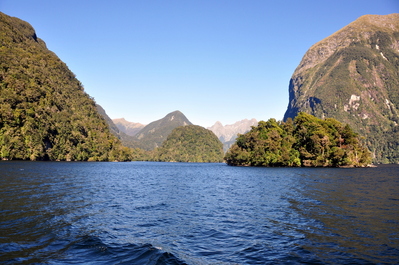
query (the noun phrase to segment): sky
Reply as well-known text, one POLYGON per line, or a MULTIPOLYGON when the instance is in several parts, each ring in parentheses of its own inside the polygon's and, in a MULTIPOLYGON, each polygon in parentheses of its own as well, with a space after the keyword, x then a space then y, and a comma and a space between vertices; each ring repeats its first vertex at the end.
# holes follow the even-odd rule
POLYGON ((218 121, 225 125, 244 119, 267 120, 271 118, 282 120, 288 105, 288 90, 290 78, 306 52, 312 45, 325 38, 362 16, 367 14, 384 15, 399 12, 399 0, 334 0, 301 1, 235 0, 110 0, 0 0, 0 12, 29 22, 34 28, 38 37, 45 41, 49 49, 57 54, 82 83, 86 92, 100 104, 111 118, 124 118, 129 121, 146 124, 162 118, 172 111, 179 110, 194 124, 209 127, 218 121))

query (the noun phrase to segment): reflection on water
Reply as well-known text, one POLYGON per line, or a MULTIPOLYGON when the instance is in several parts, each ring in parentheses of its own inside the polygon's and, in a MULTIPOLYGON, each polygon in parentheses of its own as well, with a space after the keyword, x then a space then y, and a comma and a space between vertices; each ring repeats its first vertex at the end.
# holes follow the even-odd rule
POLYGON ((249 168, 231 167, 221 164, 153 163, 136 162, 127 163, 0 162, 0 262, 10 264, 48 263, 53 264, 87 263, 98 264, 216 264, 316 263, 381 263, 392 264, 399 263, 399 166, 391 166, 363 169, 279 168, 249 168))

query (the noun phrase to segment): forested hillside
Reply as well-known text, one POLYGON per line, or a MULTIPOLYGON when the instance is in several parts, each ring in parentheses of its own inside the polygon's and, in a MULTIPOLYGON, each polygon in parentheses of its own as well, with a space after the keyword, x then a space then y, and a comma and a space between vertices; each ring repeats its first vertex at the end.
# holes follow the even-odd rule
POLYGON ((132 142, 124 141, 127 145, 131 147, 140 148, 146 150, 152 150, 156 148, 161 146, 163 142, 167 139, 168 135, 172 132, 172 130, 180 126, 191 125, 192 124, 181 111, 175 111, 168 114, 163 118, 153 122, 147 125, 143 128, 133 137, 134 141, 132 142))
POLYGON ((158 161, 175 162, 223 162, 223 146, 215 134, 211 131, 196 125, 188 125, 175 128, 163 143, 161 147, 155 150, 154 160, 158 161))
POLYGON ((45 43, 37 37, 35 32, 31 25, 17 18, 8 16, 0 12, 0 159, 60 160, 87 160, 96 161, 119 160, 129 160, 131 155, 130 149, 123 147, 117 138, 111 134, 104 119, 98 113, 93 99, 85 93, 82 85, 64 63, 52 52, 47 49, 45 43))
POLYGON ((321 118, 334 118, 351 126, 354 130, 367 138, 366 144, 373 154, 374 162, 399 163, 399 55, 399 14, 381 15, 369 15, 363 16, 325 39, 315 44, 308 50, 291 78, 289 90, 290 97, 288 107, 284 119, 293 118, 300 112, 306 112, 321 118))
POLYGON ((285 122, 278 122, 274 119, 270 119, 266 122, 260 121, 257 127, 253 127, 251 131, 238 137, 236 142, 226 154, 225 159, 228 165, 243 166, 303 166, 324 167, 353 166, 359 167, 366 166, 371 162, 371 156, 369 150, 362 145, 360 136, 356 133, 347 125, 342 124, 336 120, 331 118, 322 120, 305 113, 299 113, 294 120, 289 119, 285 122))

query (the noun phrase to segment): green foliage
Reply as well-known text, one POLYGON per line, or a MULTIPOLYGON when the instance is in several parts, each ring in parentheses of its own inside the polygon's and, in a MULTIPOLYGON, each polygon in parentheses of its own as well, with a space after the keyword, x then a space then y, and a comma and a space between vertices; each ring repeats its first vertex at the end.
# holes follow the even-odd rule
POLYGON ((191 125, 177 127, 173 130, 161 147, 155 150, 153 156, 153 160, 171 162, 223 162, 223 145, 212 131, 206 129, 200 126, 191 125))
POLYGON ((399 40, 399 34, 397 30, 399 26, 398 20, 394 19, 389 23, 378 23, 375 19, 371 25, 365 20, 354 23, 315 45, 309 51, 308 55, 317 50, 321 51, 325 50, 331 52, 329 56, 312 57, 312 66, 306 69, 298 67, 291 80, 290 95, 291 101, 284 119, 289 117, 293 118, 300 112, 305 112, 320 118, 331 117, 348 124, 358 133, 363 135, 367 138, 366 145, 372 152, 374 162, 393 163, 399 163, 398 138, 393 137, 396 133, 399 122, 398 108, 399 104, 399 57, 396 46, 399 40), (353 95, 359 98, 355 101, 351 101, 353 95), (337 43, 343 44, 336 47, 337 43))
POLYGON ((163 118, 159 120, 153 122, 149 124, 139 131, 135 136, 131 137, 123 137, 122 140, 125 145, 129 146, 143 149, 148 151, 153 150, 161 145, 166 139, 169 134, 176 128, 180 126, 189 125, 193 124, 185 117, 185 115, 179 111, 175 111, 168 114, 163 118))
POLYGON ((362 146, 359 136, 348 125, 344 125, 334 119, 321 120, 311 115, 304 113, 299 113, 295 120, 288 119, 286 122, 278 122, 274 119, 270 119, 266 122, 260 121, 257 127, 253 127, 251 131, 238 137, 236 142, 226 154, 225 156, 226 164, 240 166, 312 166, 316 167, 327 166, 331 167, 344 166, 365 166, 371 162, 371 155, 369 151, 362 146))
POLYGON ((111 134, 104 120, 97 111, 94 100, 84 92, 82 85, 64 63, 53 53, 47 49, 43 41, 37 38, 32 27, 27 23, 16 18, 10 17, 0 12, 0 154, 0 159, 47 160, 111 161, 118 160, 123 161, 131 159, 132 153, 130 149, 122 146, 117 138, 111 134))

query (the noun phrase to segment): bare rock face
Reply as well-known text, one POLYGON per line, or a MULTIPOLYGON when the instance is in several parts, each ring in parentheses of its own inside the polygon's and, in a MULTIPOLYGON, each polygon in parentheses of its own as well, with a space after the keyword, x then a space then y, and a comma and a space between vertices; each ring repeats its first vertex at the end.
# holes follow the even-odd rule
POLYGON ((323 40, 313 45, 306 53, 291 78, 289 88, 289 104, 283 119, 293 118, 300 112, 306 112, 320 118, 334 118, 349 125, 366 137, 366 144, 374 154, 375 162, 399 162, 399 156, 399 131, 398 127, 399 115, 399 14, 391 14, 389 15, 365 15, 323 40))
POLYGON ((217 121, 213 126, 206 128, 212 131, 219 139, 223 144, 224 146, 224 151, 227 151, 228 149, 235 140, 236 139, 238 134, 243 134, 247 132, 251 129, 251 126, 257 126, 257 120, 255 119, 247 120, 249 119, 244 119, 233 124, 224 126, 221 122, 217 121))

